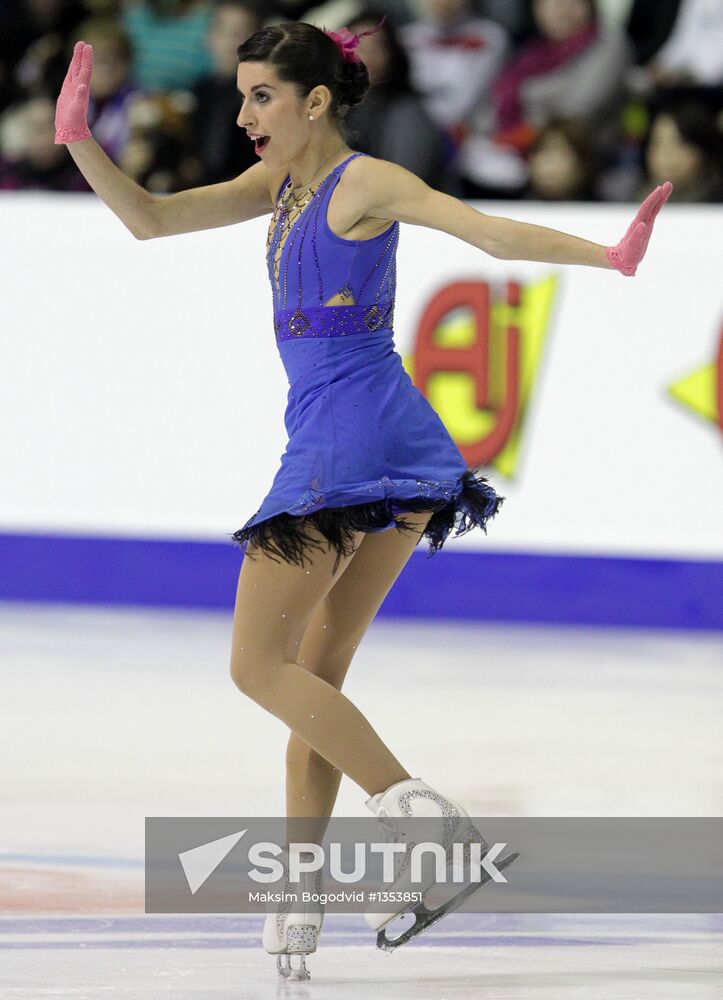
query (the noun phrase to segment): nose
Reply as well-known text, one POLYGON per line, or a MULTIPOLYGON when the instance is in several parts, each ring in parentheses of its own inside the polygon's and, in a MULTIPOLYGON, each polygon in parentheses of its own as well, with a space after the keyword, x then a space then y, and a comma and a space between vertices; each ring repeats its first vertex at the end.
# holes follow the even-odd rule
POLYGON ((246 120, 246 113, 244 109, 245 107, 246 101, 243 101, 241 106, 239 112, 237 119, 237 124, 241 127, 243 127, 248 129, 251 123, 246 120))

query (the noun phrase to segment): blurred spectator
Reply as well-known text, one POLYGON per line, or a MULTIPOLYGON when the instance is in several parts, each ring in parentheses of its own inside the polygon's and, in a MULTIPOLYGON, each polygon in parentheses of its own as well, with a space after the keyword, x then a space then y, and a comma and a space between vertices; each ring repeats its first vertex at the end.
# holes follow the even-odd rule
POLYGON ((64 192, 92 190, 70 156, 65 145, 55 145, 55 100, 47 95, 38 95, 30 98, 19 107, 17 114, 17 123, 19 127, 18 148, 12 158, 6 156, 6 147, 0 148, 0 190, 38 190, 64 192))
POLYGON ((94 64, 88 118, 94 137, 117 164, 148 190, 161 194, 228 180, 258 161, 252 146, 236 124, 239 100, 235 89, 238 45, 263 24, 300 18, 333 29, 368 30, 387 14, 386 25, 359 43, 372 80, 368 97, 345 119, 350 146, 403 165, 435 187, 461 197, 522 197, 549 200, 636 199, 668 175, 675 183, 673 201, 721 201, 721 129, 723 125, 723 0, 0 0, 0 184, 7 189, 90 190, 64 148, 54 144, 48 105, 56 102, 76 40, 82 38, 94 47, 94 64), (511 38, 518 46, 503 66, 511 38))
POLYGON ((97 17, 110 16, 119 18, 123 4, 126 0, 82 0, 89 14, 97 17))
MULTIPOLYGON (((443 179, 444 138, 439 128, 428 115, 418 95, 410 85, 408 58, 394 29, 387 20, 376 33, 360 38, 359 53, 369 72, 371 86, 362 104, 350 110, 344 124, 351 130, 349 143, 352 147, 376 157, 400 164, 420 177, 432 187, 441 187, 443 179)), ((349 22, 348 27, 355 33, 373 29, 383 15, 379 9, 367 8, 349 22)))
POLYGON ((574 119, 556 119, 547 124, 538 135, 528 152, 529 182, 524 196, 531 199, 557 201, 586 201, 595 200, 594 186, 596 175, 596 163, 592 138, 584 122, 574 119))
POLYGON ((305 12, 303 17, 294 18, 284 17, 275 20, 284 20, 299 19, 318 26, 323 26, 329 29, 337 30, 344 25, 348 25, 349 19, 357 15, 360 4, 355 0, 317 0, 313 7, 305 12))
POLYGON ((508 46, 508 36, 500 25, 477 16, 472 9, 470 0, 411 0, 420 18, 400 27, 400 38, 409 55, 412 84, 420 94, 431 118, 448 131, 457 143, 463 138, 467 118, 480 101, 485 99, 489 85, 501 66, 508 46))
MULTIPOLYGON (((706 105, 714 116, 720 114, 723 107, 723 0, 665 0, 659 12, 657 4, 654 11, 646 0, 636 0, 628 25, 629 33, 638 32, 637 60, 643 64, 632 68, 626 77, 632 104, 644 108, 646 104, 654 112, 682 103, 706 105), (656 26, 661 13, 666 15, 666 35, 661 38, 656 26), (652 37, 658 43, 653 49, 644 42, 652 37)), ((640 136, 632 148, 640 154, 640 136)), ((623 163, 629 158, 621 156, 623 163)))
POLYGON ((236 176, 258 161, 252 142, 236 123, 241 101, 236 87, 238 64, 237 48, 265 23, 260 4, 249 0, 217 0, 206 42, 213 61, 213 71, 199 80, 192 89, 196 102, 192 118, 192 146, 201 166, 201 184, 210 184, 222 182, 236 176))
POLYGON ((212 10, 207 0, 125 0, 122 22, 124 29, 131 39, 134 51, 134 82, 145 91, 167 91, 190 89, 199 78, 213 69, 212 55, 205 46, 204 41, 211 22, 212 10))
POLYGON ((131 99, 138 91, 131 78, 133 52, 128 38, 117 19, 112 17, 98 17, 88 19, 80 24, 72 34, 67 53, 69 63, 75 43, 80 39, 93 46, 93 69, 90 86, 88 114, 88 123, 94 138, 116 164, 122 148, 128 139, 129 131, 129 110, 131 99))
MULTIPOLYGON (((274 21, 293 20, 301 20, 336 31, 343 26, 347 26, 351 18, 357 16, 363 4, 350 0, 287 0, 274 0, 264 4, 274 21)), ((394 28, 412 19, 407 0, 385 0, 383 13, 387 14, 394 28)))
POLYGON ((582 117, 594 128, 599 146, 610 145, 615 138, 624 72, 629 60, 629 47, 622 30, 598 24, 595 0, 533 0, 532 5, 538 36, 524 44, 495 81, 490 105, 482 104, 475 117, 474 130, 460 152, 457 167, 465 182, 465 192, 472 197, 506 196, 518 194, 528 179, 522 156, 544 124, 557 117, 582 117))
POLYGON ((561 114, 600 118, 620 95, 621 76, 629 60, 628 47, 622 32, 611 29, 605 30, 599 25, 594 0, 533 0, 533 12, 540 37, 527 43, 494 83, 493 97, 498 135, 521 130, 523 147, 525 125, 540 128, 553 116, 561 114))
POLYGON ((474 0, 473 6, 478 15, 493 21, 505 28, 509 36, 516 42, 523 40, 533 34, 534 29, 529 0, 474 0))
POLYGON ((0 110, 30 93, 55 93, 61 87, 67 68, 64 47, 64 41, 77 23, 88 14, 81 0, 0 0, 0 110))
MULTIPOLYGON (((270 0, 267 5, 269 16, 276 20, 310 20, 306 15, 311 13, 313 8, 319 7, 319 0, 270 0)), ((326 25, 329 27, 335 27, 332 25, 326 25)))
POLYGON ((157 194, 170 194, 198 184, 201 171, 200 165, 191 152, 189 118, 191 96, 179 92, 173 96, 161 94, 136 95, 132 98, 129 111, 130 135, 120 154, 118 165, 121 170, 149 192, 157 194))
POLYGON ((603 23, 619 27, 624 27, 630 12, 633 0, 597 0, 598 16, 599 20, 603 23))
POLYGON ((681 202, 721 201, 723 193, 721 187, 723 179, 722 142, 723 137, 713 114, 704 106, 693 103, 681 103, 680 105, 659 111, 653 119, 644 152, 645 179, 637 192, 648 192, 649 188, 670 180, 675 186, 670 200, 681 202))
POLYGON ((655 87, 675 87, 695 85, 710 86, 723 83, 723 0, 677 0, 673 3, 669 1, 661 3, 657 0, 653 6, 649 0, 636 0, 627 26, 632 38, 642 28, 642 38, 638 36, 637 61, 646 65, 642 81, 649 89, 655 87), (650 39, 661 40, 658 26, 662 23, 667 30, 659 46, 652 48, 650 39))
POLYGON ((634 62, 639 65, 648 63, 669 37, 681 5, 681 0, 633 0, 626 26, 627 33, 633 47, 634 62))
POLYGON ((57 35, 63 38, 87 13, 86 5, 80 0, 4 0, 0 6, 0 51, 4 58, 9 58, 12 65, 16 64, 33 42, 48 35, 57 35))
POLYGON ((635 200, 649 193, 651 188, 668 179, 675 185, 670 200, 684 203, 719 202, 723 199, 723 138, 715 113, 703 104, 688 100, 682 100, 670 106, 661 108, 653 115, 636 161, 616 168, 603 175, 600 187, 604 198, 615 201, 635 200))

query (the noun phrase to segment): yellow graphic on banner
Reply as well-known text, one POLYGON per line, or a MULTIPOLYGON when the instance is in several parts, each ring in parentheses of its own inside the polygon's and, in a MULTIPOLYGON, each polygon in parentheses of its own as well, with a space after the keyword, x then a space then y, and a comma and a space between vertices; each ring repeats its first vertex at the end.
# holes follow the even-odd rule
POLYGON ((702 366, 669 386, 668 391, 671 396, 689 409, 716 425, 723 431, 723 326, 720 333, 713 363, 702 366))
POLYGON ((668 391, 671 396, 688 408, 711 422, 718 424, 722 423, 717 401, 717 373, 715 364, 709 364, 698 369, 669 386, 668 391))
MULTIPOLYGON (((517 375, 519 386, 519 400, 514 424, 502 447, 487 464, 509 478, 515 476, 520 458, 522 428, 533 388, 538 376, 552 307, 558 283, 557 276, 551 276, 539 282, 520 287, 519 305, 511 305, 502 298, 491 299, 489 323, 490 344, 494 347, 489 353, 489 392, 492 399, 504 399, 507 359, 501 346, 505 341, 505 332, 510 326, 517 327, 520 333, 519 371, 517 375)), ((497 419, 495 412, 476 405, 477 373, 464 371, 437 371, 429 378, 425 394, 460 449, 486 438, 493 432, 497 419)), ((471 311, 462 307, 449 312, 434 330, 435 345, 445 348, 468 348, 479 334, 471 311)), ((406 353, 401 359, 411 379, 415 382, 413 353, 406 353)))

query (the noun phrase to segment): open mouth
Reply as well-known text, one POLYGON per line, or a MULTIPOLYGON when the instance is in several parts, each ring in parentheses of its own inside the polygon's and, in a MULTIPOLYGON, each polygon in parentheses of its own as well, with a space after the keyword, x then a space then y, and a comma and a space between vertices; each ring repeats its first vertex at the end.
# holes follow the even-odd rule
POLYGON ((269 136, 263 136, 255 138, 255 151, 258 153, 267 146, 270 140, 269 136))

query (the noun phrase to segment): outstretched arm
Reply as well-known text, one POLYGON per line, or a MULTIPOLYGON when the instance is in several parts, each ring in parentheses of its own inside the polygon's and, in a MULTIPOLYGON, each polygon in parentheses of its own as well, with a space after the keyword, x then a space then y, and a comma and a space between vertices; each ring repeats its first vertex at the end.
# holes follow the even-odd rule
MULTIPOLYGON (((66 144, 77 165, 94 191, 120 219, 137 239, 144 240, 231 225, 271 213, 273 209, 269 187, 270 170, 260 161, 232 180, 161 196, 152 195, 124 174, 93 139, 87 124, 88 95, 93 65, 93 47, 78 40, 56 107, 56 144, 66 144)), ((283 178, 272 175, 279 185, 283 178)))
POLYGON ((387 161, 364 157, 355 162, 364 164, 359 172, 358 196, 364 213, 374 218, 393 219, 446 232, 499 259, 539 261, 549 263, 586 265, 619 270, 628 277, 633 275, 647 248, 655 218, 672 191, 672 185, 667 183, 655 189, 644 202, 622 240, 614 247, 607 247, 549 228, 484 214, 459 199, 431 188, 409 171, 387 161))
POLYGON ((137 239, 148 239, 153 200, 153 196, 125 175, 111 160, 93 138, 87 124, 87 113, 93 64, 93 47, 79 40, 75 45, 72 58, 56 104, 55 123, 55 144, 66 144, 74 160, 92 188, 121 220, 137 239))

